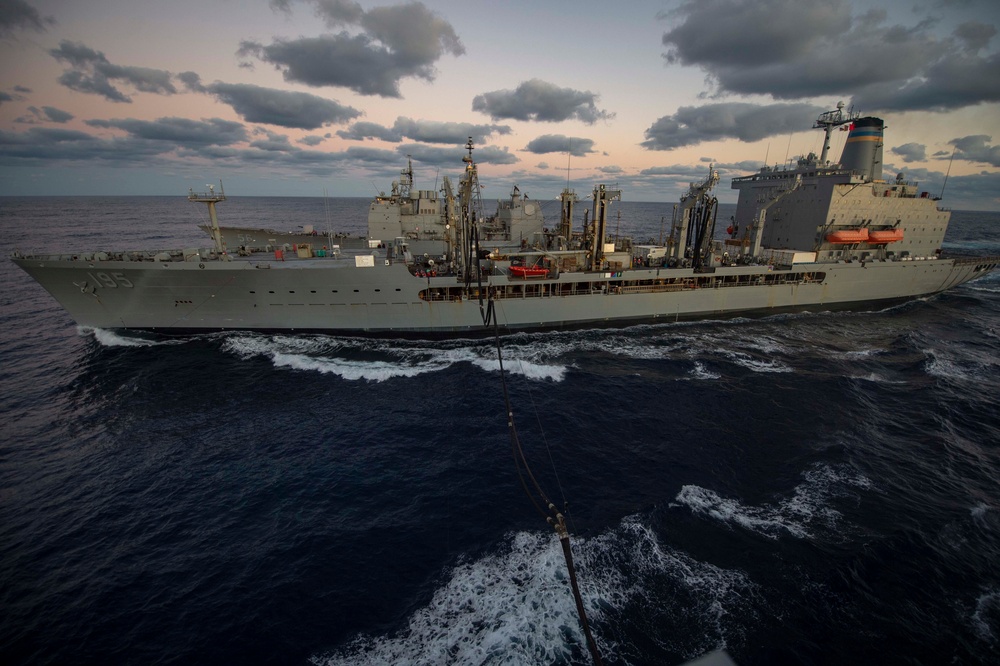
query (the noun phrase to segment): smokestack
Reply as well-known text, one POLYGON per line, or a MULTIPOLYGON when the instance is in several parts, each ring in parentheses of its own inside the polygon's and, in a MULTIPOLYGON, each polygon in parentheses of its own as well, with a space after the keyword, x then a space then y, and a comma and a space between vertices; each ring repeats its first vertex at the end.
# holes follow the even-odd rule
POLYGON ((858 172, 868 181, 882 179, 882 162, 884 122, 881 118, 865 117, 853 122, 842 154, 841 163, 842 168, 858 172))

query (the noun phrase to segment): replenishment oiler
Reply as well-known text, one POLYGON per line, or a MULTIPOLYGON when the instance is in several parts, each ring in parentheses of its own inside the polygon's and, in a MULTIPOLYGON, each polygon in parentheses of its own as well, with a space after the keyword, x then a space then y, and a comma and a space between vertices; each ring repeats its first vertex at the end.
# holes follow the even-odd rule
POLYGON ((740 195, 724 238, 715 238, 718 173, 710 168, 704 181, 692 184, 675 208, 670 238, 662 245, 607 240, 609 209, 622 192, 603 185, 595 187, 580 229, 572 228, 578 196, 569 187, 562 192, 559 226, 546 229, 517 189, 493 217, 482 216, 477 168, 469 141, 463 175, 456 189, 446 177, 441 192, 411 190, 412 176, 371 202, 368 239, 340 248, 332 238, 281 247, 246 243, 231 248, 219 227, 215 206, 226 199, 223 190, 189 194, 189 200, 209 206, 213 248, 158 251, 94 251, 71 254, 14 254, 12 260, 42 285, 80 326, 175 334, 227 330, 284 331, 431 337, 489 333, 494 323, 507 330, 557 329, 850 308, 876 308, 944 291, 996 269, 1000 257, 947 257, 940 252, 951 214, 900 176, 888 181, 882 178, 883 120, 846 111, 841 106, 820 116, 814 126, 826 134, 821 156, 809 155, 790 168, 764 167, 756 174, 732 179, 740 195), (833 129, 850 129, 839 164, 826 160, 833 129))

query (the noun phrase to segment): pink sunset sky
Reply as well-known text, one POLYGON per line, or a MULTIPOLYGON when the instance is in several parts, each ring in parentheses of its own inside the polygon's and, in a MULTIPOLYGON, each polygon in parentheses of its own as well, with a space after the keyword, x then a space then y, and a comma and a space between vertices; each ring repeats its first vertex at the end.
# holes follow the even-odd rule
MULTIPOLYGON (((729 179, 822 149, 822 132, 810 128, 818 114, 842 102, 863 114, 885 118, 884 174, 888 179, 901 172, 955 209, 1000 210, 1000 4, 994 0, 732 0, 595 2, 453 1, 246 0, 146 2, 142 0, 0 0, 0 195, 125 194, 182 194, 222 179, 229 195, 368 196, 387 188, 412 155, 418 189, 439 188, 442 175, 459 176, 466 142, 472 136, 486 197, 503 197, 515 183, 535 198, 554 198, 567 184, 584 193, 598 183, 613 184, 633 201, 674 201, 713 164, 722 174, 721 201, 735 201, 729 179)), ((835 132, 831 158, 838 159, 846 134, 835 132)))

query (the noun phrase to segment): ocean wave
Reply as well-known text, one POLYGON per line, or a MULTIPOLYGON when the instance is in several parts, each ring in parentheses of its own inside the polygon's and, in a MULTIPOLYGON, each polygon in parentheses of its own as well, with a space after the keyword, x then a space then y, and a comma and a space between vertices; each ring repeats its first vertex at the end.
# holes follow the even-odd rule
POLYGON ((683 379, 711 380, 720 379, 721 375, 706 368, 705 364, 699 361, 696 361, 693 368, 689 371, 688 376, 683 379))
POLYGON ((755 372, 764 373, 783 373, 794 372, 794 369, 790 366, 775 360, 767 360, 759 359, 748 353, 730 350, 723 350, 722 354, 734 363, 755 372))
POLYGON ((975 610, 971 618, 972 626, 977 636, 991 644, 998 642, 998 632, 1000 632, 1000 591, 992 590, 983 593, 977 598, 975 610))
POLYGON ((582 555, 588 576, 596 579, 596 584, 614 613, 624 613, 641 607, 648 629, 646 638, 663 650, 691 659, 712 650, 723 650, 743 639, 745 628, 751 626, 763 602, 758 586, 742 571, 722 568, 666 546, 638 515, 625 518, 618 528, 585 543, 582 555), (669 625, 674 631, 663 631, 669 625))
POLYGON ((952 345, 947 347, 925 349, 924 353, 926 357, 924 368, 927 374, 938 378, 962 383, 973 382, 979 383, 985 378, 993 378, 1000 368, 1000 364, 994 356, 988 352, 982 352, 977 348, 970 345, 952 345))
MULTIPOLYGON (((384 636, 358 635, 333 652, 312 656, 310 661, 318 666, 337 666, 343 664, 440 663, 512 664, 572 662, 574 654, 587 652, 559 540, 552 534, 517 532, 497 552, 452 568, 427 605, 414 612, 400 631, 384 636)), ((628 517, 618 527, 593 538, 574 538, 572 544, 580 589, 594 638, 604 659, 614 663, 625 660, 615 639, 602 634, 602 629, 614 627, 635 603, 652 610, 648 638, 662 650, 692 658, 711 650, 724 649, 729 641, 739 638, 760 601, 757 587, 744 572, 724 569, 666 547, 638 517, 628 517), (691 627, 690 631, 664 632, 664 625, 691 627)))
MULTIPOLYGON (((427 605, 413 613, 402 630, 391 636, 358 636, 336 652, 312 657, 311 662, 318 665, 413 663, 499 664, 552 663, 571 660, 573 644, 585 651, 585 644, 574 601, 566 577, 566 567, 560 543, 550 534, 520 532, 514 535, 502 551, 455 567, 427 605)), ((600 616, 593 584, 583 586, 586 607, 593 610, 592 621, 600 616)), ((602 653, 609 653, 609 645, 603 645, 602 653)))
POLYGON ((178 340, 158 339, 155 340, 128 334, 121 334, 115 331, 104 329, 78 326, 78 333, 83 336, 92 336, 97 342, 106 347, 145 347, 178 344, 178 340))
MULTIPOLYGON (((489 372, 500 371, 494 347, 484 345, 472 346, 444 345, 431 347, 386 340, 371 340, 318 336, 310 337, 237 335, 225 338, 224 349, 242 358, 268 357, 275 367, 332 374, 347 380, 379 382, 443 371, 457 364, 467 363, 489 372)), ((563 381, 567 366, 548 363, 535 351, 515 347, 504 351, 504 371, 534 380, 563 381)))
POLYGON ((831 498, 846 495, 845 487, 871 489, 872 483, 862 475, 828 466, 822 465, 803 474, 805 480, 795 488, 792 496, 781 500, 777 503, 756 507, 746 505, 736 499, 723 497, 712 490, 693 485, 684 485, 674 500, 680 505, 686 506, 694 513, 704 515, 724 523, 733 524, 771 539, 776 539, 785 534, 801 539, 811 538, 814 526, 821 525, 835 532, 841 517, 840 512, 829 506, 831 498))

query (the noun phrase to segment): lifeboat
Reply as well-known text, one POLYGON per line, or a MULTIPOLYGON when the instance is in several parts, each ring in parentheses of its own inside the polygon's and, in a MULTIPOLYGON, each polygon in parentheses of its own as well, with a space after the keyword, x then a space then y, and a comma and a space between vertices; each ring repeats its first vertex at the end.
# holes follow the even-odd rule
POLYGON ((903 240, 904 234, 902 229, 897 228, 895 229, 877 231, 870 231, 868 239, 870 243, 875 243, 880 244, 896 242, 903 240))
POLYGON ((850 244, 864 242, 868 241, 869 237, 869 232, 867 228, 861 228, 859 229, 845 229, 836 231, 829 234, 826 237, 827 242, 837 244, 850 244))
POLYGON ((545 268, 536 266, 511 265, 509 269, 511 276, 524 278, 529 277, 542 277, 548 275, 549 270, 545 268))

